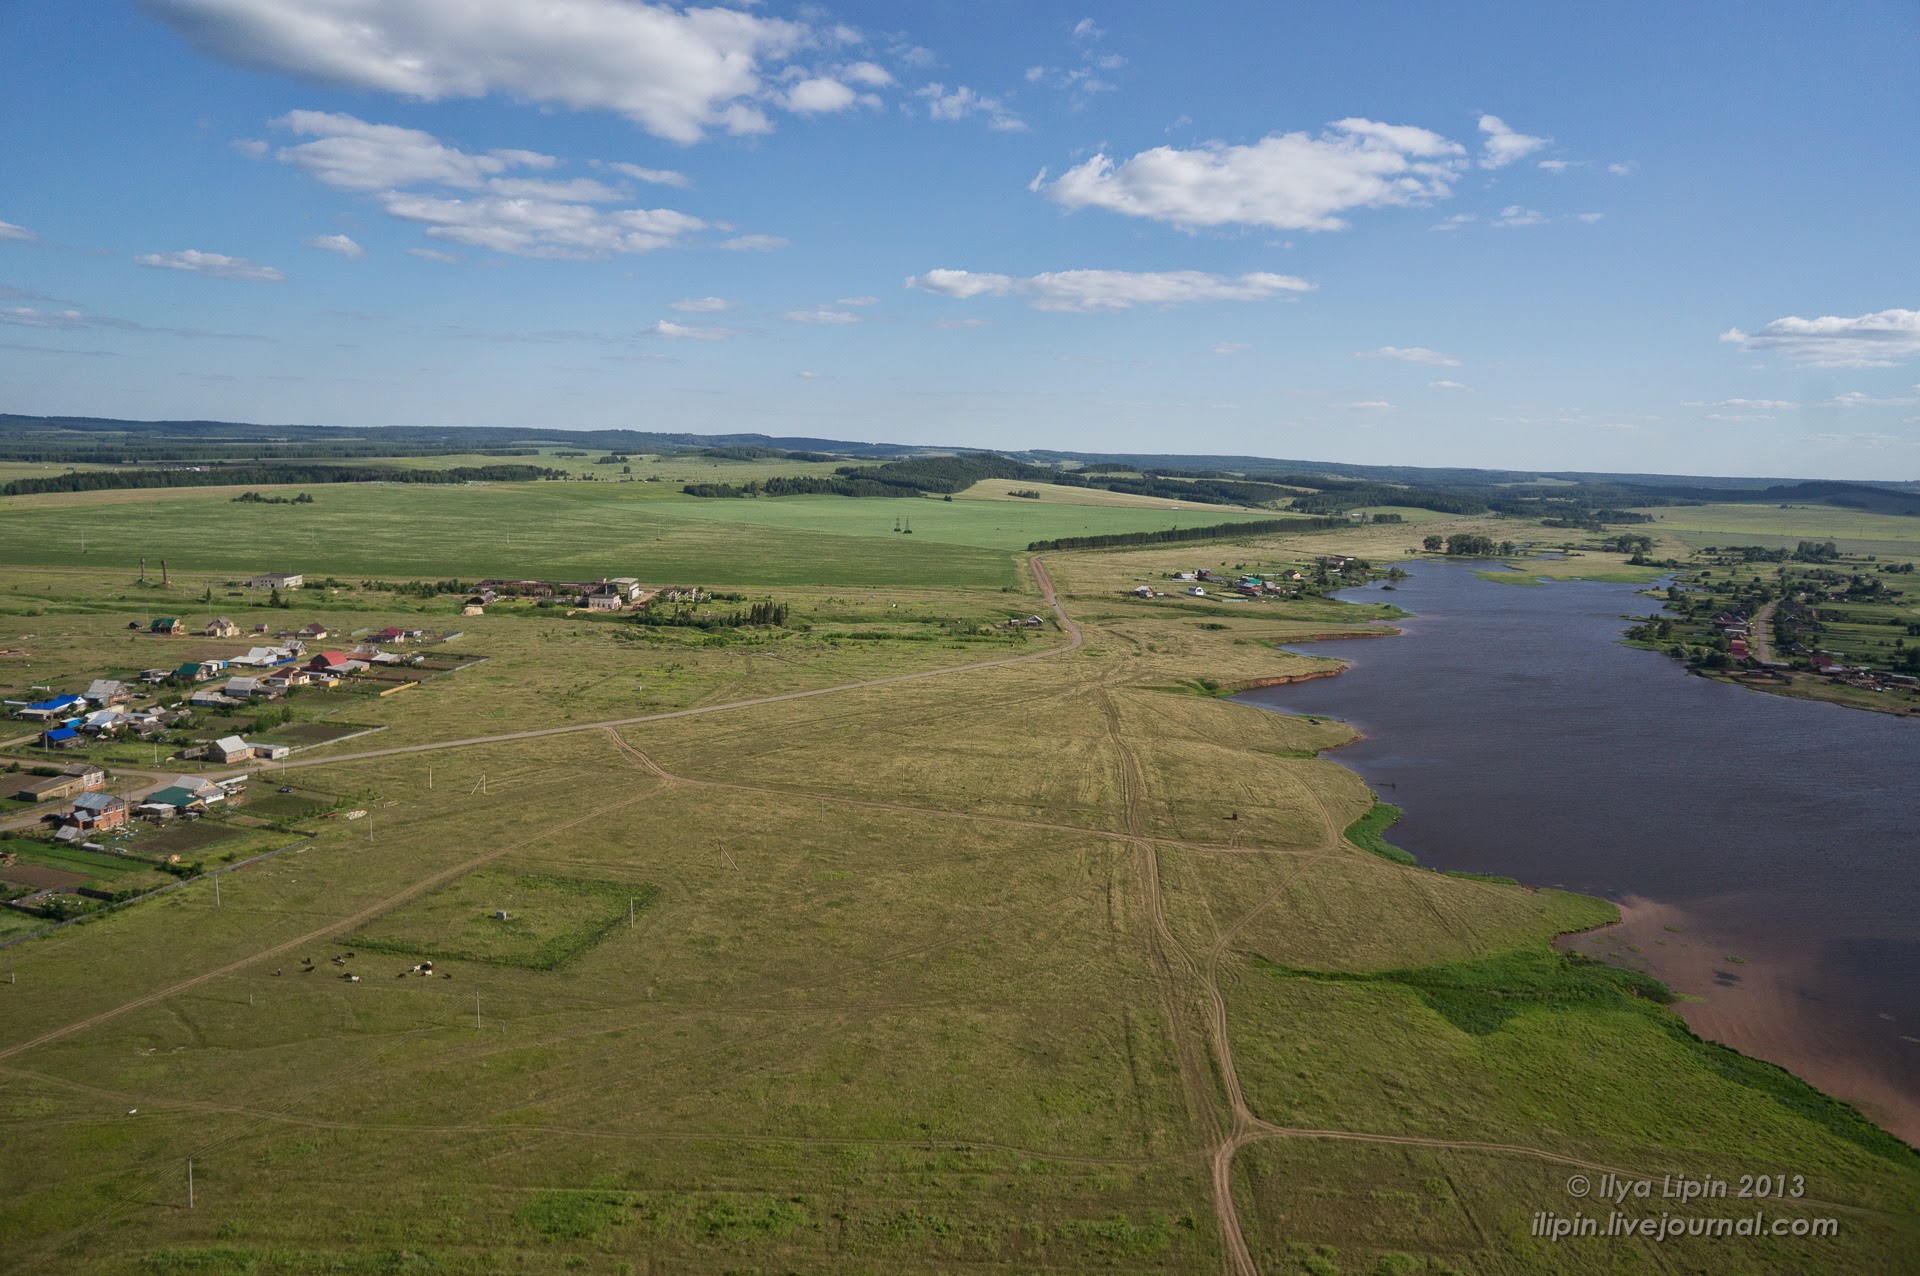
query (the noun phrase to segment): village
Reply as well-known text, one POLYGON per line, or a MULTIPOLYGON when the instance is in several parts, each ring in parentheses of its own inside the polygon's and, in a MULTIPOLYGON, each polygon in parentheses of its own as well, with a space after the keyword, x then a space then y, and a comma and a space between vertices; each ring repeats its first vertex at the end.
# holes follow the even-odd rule
MULTIPOLYGON (((453 646, 463 632, 401 625, 343 630, 325 621, 241 623, 228 614, 199 618, 173 613, 129 619, 125 627, 135 661, 65 688, 43 685, 3 702, 4 713, 32 731, 0 742, 0 904, 0 934, 12 934, 3 917, 62 921, 135 898, 208 869, 282 846, 312 820, 352 815, 330 794, 284 786, 249 793, 260 764, 386 727, 353 720, 352 705, 391 697, 487 658, 453 646)), ((477 617, 506 602, 587 615, 639 614, 652 605, 693 605, 712 597, 696 585, 643 586, 636 576, 592 580, 492 579, 475 582, 456 595, 459 617, 477 617)), ((268 599, 253 606, 292 611, 301 595, 324 597, 330 585, 297 572, 268 572, 230 584, 268 599)))
MULTIPOLYGON (((1225 602, 1256 600, 1287 600, 1366 582, 1373 574, 1370 562, 1346 555, 1324 555, 1301 566, 1246 572, 1243 565, 1232 570, 1201 568, 1166 573, 1161 579, 1171 583, 1172 591, 1191 598, 1204 598, 1225 602)), ((1127 592, 1133 597, 1143 599, 1167 598, 1170 593, 1149 582, 1136 585, 1127 592)))

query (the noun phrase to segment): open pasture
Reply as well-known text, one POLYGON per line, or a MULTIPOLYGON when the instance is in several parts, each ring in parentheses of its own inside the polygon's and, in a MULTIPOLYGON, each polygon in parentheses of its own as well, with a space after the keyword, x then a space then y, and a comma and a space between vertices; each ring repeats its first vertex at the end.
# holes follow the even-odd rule
MULTIPOLYGON (((1613 915, 1600 901, 1442 875, 1377 857, 1341 836, 1373 801, 1356 777, 1314 754, 1349 738, 1341 725, 1262 712, 1190 690, 1327 667, 1275 644, 1391 615, 1323 601, 1174 610, 1124 598, 1131 581, 1175 565, 1283 561, 1285 540, 1054 557, 1050 569, 1084 642, 1048 630, 1028 648, 1051 658, 696 717, 312 766, 288 773, 371 814, 322 823, 315 843, 226 878, 219 908, 204 882, 17 949, 20 982, 0 988, 0 1126, 14 1155, 0 1163, 0 1271, 397 1271, 1221 1272, 1244 1237, 1255 1271, 1630 1271, 1653 1251, 1532 1247, 1528 1218, 1564 1200, 1565 1159, 1637 1173, 1806 1171, 1850 1226, 1816 1250, 1723 1240, 1709 1255, 1724 1270, 1897 1271, 1920 1252, 1920 1171, 1912 1152, 1787 1076, 1695 1042, 1637 983, 1567 963, 1550 939, 1613 915), (575 960, 548 963, 524 955, 604 926, 575 960), (485 929, 499 907, 541 914, 536 934, 485 929), (497 901, 528 879, 603 888, 537 887, 517 905, 497 901), (395 977, 428 957, 451 979, 395 977), (657 891, 627 924, 624 892, 657 891), (196 1207, 183 1209, 187 1158, 195 1160, 196 1207)), ((713 704, 753 688, 847 676, 860 643, 737 659, 770 671, 704 684, 713 704)), ((537 665, 510 659, 519 618, 487 617, 471 641, 495 659, 406 697, 473 677, 505 706, 522 706, 537 665)), ((887 615, 940 596, 808 594, 877 630, 913 628, 887 615)), ((590 665, 629 650, 612 625, 556 622, 551 631, 590 665)), ((472 723, 448 709, 366 741, 454 739, 472 723)), ((875 644, 931 664, 947 639, 875 644)), ((586 693, 568 712, 608 714, 606 695, 586 693)))
POLYGON ((312 575, 385 580, 543 576, 566 578, 640 574, 651 582, 713 585, 880 585, 1001 588, 1018 580, 1013 554, 1035 540, 1260 517, 1211 506, 1204 515, 1147 508, 1051 505, 1045 502, 813 497, 702 499, 671 493, 647 497, 642 484, 552 482, 461 486, 321 485, 311 506, 235 503, 235 489, 157 489, 19 497, 0 502, 0 560, 20 566, 132 569, 143 555, 154 573, 163 557, 174 572, 300 570, 312 575), (912 535, 893 531, 900 519, 912 520, 912 535))
POLYGON ((1879 555, 1884 560, 1920 560, 1920 518, 1866 512, 1821 505, 1726 504, 1653 508, 1642 511, 1652 517, 1653 523, 1630 529, 1673 536, 1691 547, 1744 545, 1791 549, 1801 540, 1836 541, 1843 552, 1879 555))

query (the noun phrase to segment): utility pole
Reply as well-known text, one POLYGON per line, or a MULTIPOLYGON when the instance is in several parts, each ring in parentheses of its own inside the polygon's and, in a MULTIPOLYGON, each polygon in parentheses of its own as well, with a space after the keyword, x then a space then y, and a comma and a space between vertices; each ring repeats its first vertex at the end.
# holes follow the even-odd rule
POLYGON ((190 1157, 187 1162, 187 1173, 189 1192, 189 1209, 194 1208, 194 1185, 193 1162, 190 1157))
POLYGON ((214 875, 215 895, 216 896, 215 903, 217 909, 220 905, 220 877, 217 873, 214 875))
POLYGON ((480 994, 477 991, 475 995, 476 1017, 476 1031, 481 1031, 481 1025, 480 994))

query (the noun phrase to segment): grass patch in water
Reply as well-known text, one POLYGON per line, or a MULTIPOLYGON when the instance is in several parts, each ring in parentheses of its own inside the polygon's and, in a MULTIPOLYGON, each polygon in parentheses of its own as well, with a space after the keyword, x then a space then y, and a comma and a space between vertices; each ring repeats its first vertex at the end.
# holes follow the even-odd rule
POLYGON ((1393 862, 1411 865, 1417 863, 1416 857, 1386 840, 1384 832, 1398 821, 1404 813, 1401 808, 1376 799, 1372 809, 1348 826, 1344 832, 1345 839, 1359 848, 1393 862))

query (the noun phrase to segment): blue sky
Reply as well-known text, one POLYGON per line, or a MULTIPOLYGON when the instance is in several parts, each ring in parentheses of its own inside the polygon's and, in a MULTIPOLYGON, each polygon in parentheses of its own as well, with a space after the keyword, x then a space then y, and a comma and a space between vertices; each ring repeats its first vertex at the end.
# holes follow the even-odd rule
POLYGON ((623 0, 19 0, 0 9, 9 106, 0 141, 0 411, 342 424, 478 424, 770 433, 1011 448, 1236 453, 1345 461, 1870 478, 1920 478, 1920 9, 1906 0, 1822 6, 1305 5, 956 3, 680 7, 623 0))

